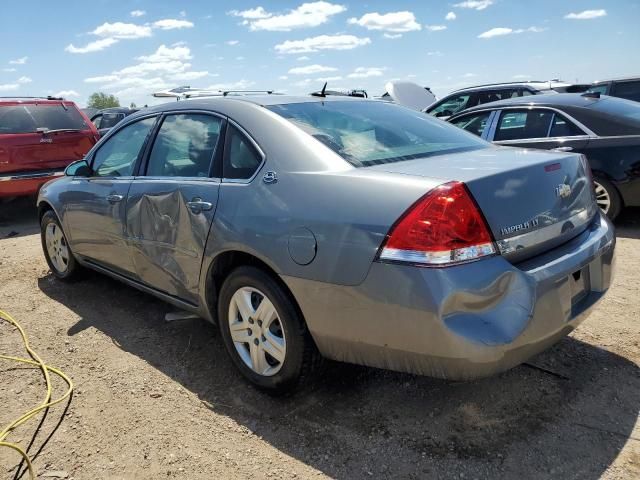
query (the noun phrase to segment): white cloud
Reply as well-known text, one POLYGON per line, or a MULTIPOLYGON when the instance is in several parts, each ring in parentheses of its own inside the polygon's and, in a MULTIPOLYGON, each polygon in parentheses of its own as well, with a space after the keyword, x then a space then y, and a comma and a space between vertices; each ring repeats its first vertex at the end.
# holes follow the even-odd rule
POLYGON ((427 54, 427 56, 434 56, 441 57, 443 56, 442 52, 438 51, 428 51, 427 54))
POLYGON ((240 42, 237 40, 229 40, 225 42, 226 45, 233 46, 238 45, 240 42))
POLYGON ((385 69, 387 68, 381 67, 383 68, 377 67, 358 67, 351 73, 346 77, 351 78, 362 78, 377 77, 382 76, 385 69))
POLYGON ((111 23, 105 22, 105 23, 97 27, 91 33, 97 36, 105 38, 128 39, 134 39, 148 37, 152 36, 152 31, 151 27, 144 25, 135 25, 137 24, 119 22, 111 23))
POLYGON ((184 63, 177 60, 168 60, 170 61, 154 62, 142 62, 142 63, 124 68, 115 72, 116 75, 127 76, 143 76, 151 73, 156 74, 166 74, 183 72, 187 70, 192 66, 188 63, 184 63))
POLYGON ((596 10, 587 10, 577 13, 570 13, 564 16, 565 19, 584 20, 593 19, 606 16, 607 14, 606 9, 598 9, 596 10))
POLYGON ((19 88, 19 84, 0 84, 0 92, 5 91, 11 91, 16 90, 19 88))
POLYGON ((370 39, 366 37, 358 37, 351 35, 336 34, 338 35, 322 35, 301 40, 288 40, 275 46, 275 50, 279 53, 293 54, 315 52, 325 50, 348 50, 371 43, 370 39))
POLYGON ((142 10, 134 10, 130 12, 130 15, 133 17, 140 17, 145 15, 146 13, 146 11, 142 10))
POLYGON ((241 24, 248 25, 250 30, 255 31, 259 30, 276 31, 290 31, 294 29, 301 28, 315 27, 325 23, 329 20, 331 16, 344 12, 346 8, 345 6, 324 1, 317 1, 302 4, 296 8, 289 11, 283 14, 275 14, 267 11, 261 7, 239 12, 235 10, 228 13, 245 19, 241 24))
POLYGON ((64 98, 79 97, 80 95, 77 91, 73 90, 62 90, 58 92, 57 92, 52 95, 54 97, 60 97, 64 98))
POLYGON ((118 42, 118 40, 114 38, 104 38, 89 43, 83 47, 77 47, 72 44, 66 46, 64 50, 70 53, 79 54, 90 53, 100 51, 104 49, 109 47, 118 42))
POLYGON ((90 83, 104 83, 116 81, 119 77, 115 75, 104 75, 102 76, 98 76, 85 78, 83 82, 90 83))
POLYGON ((535 33, 539 33, 544 31, 547 29, 533 26, 526 29, 515 29, 503 27, 499 27, 493 28, 489 30, 478 35, 478 38, 487 39, 492 38, 497 36, 501 36, 513 34, 518 34, 528 32, 535 33))
POLYGON ((433 32, 438 31, 442 31, 447 29, 448 28, 444 25, 425 25, 425 28, 428 30, 433 32))
POLYGON ((172 80, 179 81, 188 81, 200 79, 209 76, 219 76, 216 74, 212 75, 207 71, 189 71, 187 72, 177 73, 168 77, 172 80))
POLYGON ((240 17, 246 20, 254 20, 268 18, 272 16, 272 13, 267 12, 263 7, 259 6, 252 9, 243 10, 245 11, 232 10, 226 13, 229 15, 240 17))
POLYGON ((220 83, 211 85, 205 88, 208 90, 244 90, 249 88, 255 85, 255 82, 246 80, 247 79, 241 79, 241 80, 234 82, 220 83))
POLYGON ((21 76, 17 81, 17 83, 22 84, 32 83, 32 79, 29 77, 25 76, 21 76))
POLYGON ((318 73, 329 72, 337 71, 337 68, 325 66, 317 64, 312 64, 314 65, 310 65, 302 67, 296 67, 289 70, 288 73, 292 75, 306 75, 318 73))
POLYGON ((285 75, 282 75, 278 77, 280 80, 288 80, 289 77, 285 75))
POLYGON ((15 72, 18 70, 15 68, 4 68, 3 71, 6 72, 15 72))
POLYGON ((301 56, 295 59, 298 61, 305 61, 309 60, 309 57, 307 56, 301 56))
POLYGON ((26 56, 13 60, 11 60, 7 63, 11 64, 16 65, 23 65, 27 63, 28 57, 26 56))
POLYGON ((153 24, 154 27, 164 30, 170 30, 177 29, 190 28, 195 27, 193 23, 187 20, 175 19, 163 19, 155 22, 153 24))
POLYGON ((451 11, 450 12, 449 11, 445 17, 445 20, 450 21, 452 21, 456 19, 457 17, 455 13, 451 11))
POLYGON ((467 0, 453 5, 453 7, 479 10, 483 10, 490 6, 494 3, 493 0, 467 0))
POLYGON ((185 10, 181 10, 179 13, 181 17, 185 17, 187 16, 187 12, 185 10))
POLYGON ((393 34, 388 33, 384 33, 383 36, 388 39, 398 39, 402 37, 402 35, 401 33, 393 34))
POLYGON ((136 57, 139 60, 145 62, 163 62, 173 60, 186 61, 192 58, 189 48, 184 46, 177 46, 173 48, 167 47, 163 44, 158 47, 158 49, 152 55, 136 57))
POLYGON ((421 25, 416 22, 415 16, 412 12, 406 11, 400 11, 384 14, 380 14, 376 12, 368 13, 359 18, 350 18, 347 23, 361 26, 371 30, 380 30, 390 32, 402 33, 421 29, 421 25))

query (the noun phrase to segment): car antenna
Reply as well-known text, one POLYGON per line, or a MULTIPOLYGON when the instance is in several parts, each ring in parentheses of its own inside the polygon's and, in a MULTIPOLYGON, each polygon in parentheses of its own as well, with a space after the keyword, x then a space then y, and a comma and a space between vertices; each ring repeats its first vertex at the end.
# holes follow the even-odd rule
POLYGON ((320 92, 315 92, 311 94, 312 96, 321 97, 326 97, 326 89, 328 82, 325 82, 324 86, 323 87, 320 92))

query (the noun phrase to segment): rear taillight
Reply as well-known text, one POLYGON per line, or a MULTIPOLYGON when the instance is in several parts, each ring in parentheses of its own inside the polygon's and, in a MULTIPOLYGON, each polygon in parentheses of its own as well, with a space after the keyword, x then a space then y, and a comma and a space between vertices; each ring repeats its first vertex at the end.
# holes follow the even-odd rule
POLYGON ((383 261, 403 262, 431 266, 443 266, 468 261, 495 254, 496 252, 492 236, 481 212, 464 184, 460 182, 451 182, 437 187, 424 196, 405 212, 391 229, 379 252, 378 258, 383 261))

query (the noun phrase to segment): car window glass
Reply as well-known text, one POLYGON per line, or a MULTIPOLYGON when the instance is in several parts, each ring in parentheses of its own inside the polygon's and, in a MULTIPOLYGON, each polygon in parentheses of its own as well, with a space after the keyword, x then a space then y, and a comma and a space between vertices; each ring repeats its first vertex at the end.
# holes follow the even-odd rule
POLYGON ((97 129, 98 129, 102 128, 100 126, 102 118, 102 114, 101 114, 99 115, 98 115, 92 119, 92 123, 94 124, 97 129))
POLYGON ((482 135, 487 125, 487 122, 491 112, 485 112, 474 115, 468 115, 453 121, 451 123, 465 130, 478 136, 482 135))
POLYGON ((478 100, 477 104, 483 104, 496 101, 503 100, 518 96, 518 89, 512 88, 511 89, 495 90, 491 91, 479 92, 478 95, 478 100))
POLYGON ((150 155, 146 175, 151 176, 204 177, 209 176, 213 155, 219 138, 222 121, 219 117, 202 114, 167 115, 158 132, 150 155))
POLYGON ((529 96, 534 95, 534 93, 527 89, 522 89, 521 92, 520 96, 529 96))
POLYGON ((121 113, 105 113, 102 117, 101 123, 100 124, 100 128, 104 129, 105 128, 111 128, 115 126, 120 121, 126 116, 121 113))
POLYGON ((618 97, 640 102, 640 81, 635 81, 631 82, 626 82, 614 83, 612 90, 612 95, 618 97))
POLYGON ((549 136, 552 137, 561 137, 574 136, 585 135, 585 133, 578 127, 566 118, 559 114, 555 114, 551 128, 549 136))
POLYGON ((0 106, 0 134, 34 133, 39 129, 57 130, 61 129, 84 130, 88 127, 80 113, 73 105, 66 105, 58 103, 49 103, 45 104, 33 104, 0 106))
POLYGON ((251 177, 262 162, 261 157, 253 145, 242 132, 233 125, 229 125, 226 137, 223 166, 223 177, 227 179, 247 179, 251 177))
POLYGON ((444 100, 440 105, 429 111, 430 114, 436 116, 450 116, 466 108, 471 94, 462 94, 460 95, 455 95, 449 98, 444 100))
POLYGON ((107 139, 94 156, 92 167, 95 176, 114 176, 116 177, 132 175, 133 168, 148 135, 156 120, 156 117, 150 117, 131 124, 118 131, 114 135, 107 139))
POLYGON ((607 92, 607 84, 602 84, 604 85, 592 86, 588 88, 588 92, 600 93, 601 95, 605 95, 607 92))
POLYGON ((512 140, 536 138, 546 138, 548 133, 553 112, 541 110, 509 110, 502 113, 500 119, 494 138, 495 141, 512 140))

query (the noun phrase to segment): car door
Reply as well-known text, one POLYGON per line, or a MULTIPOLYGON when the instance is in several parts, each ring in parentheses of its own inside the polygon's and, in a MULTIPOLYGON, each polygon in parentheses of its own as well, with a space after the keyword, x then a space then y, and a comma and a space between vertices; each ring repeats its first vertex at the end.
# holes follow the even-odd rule
POLYGON ((497 114, 496 120, 489 132, 487 138, 500 145, 551 150, 579 152, 587 146, 590 137, 588 132, 561 113, 553 109, 543 108, 513 108, 511 109, 504 109, 497 114))
POLYGON ((125 234, 125 216, 128 191, 132 181, 134 172, 156 121, 157 116, 150 116, 127 125, 101 144, 88 160, 90 164, 92 172, 90 177, 74 177, 70 183, 68 191, 61 195, 65 208, 65 224, 72 250, 92 262, 124 275, 135 278, 135 272, 125 234))
POLYGON ((139 280, 160 291, 195 305, 198 305, 198 286, 204 249, 217 205, 220 181, 213 173, 214 158, 222 154, 221 139, 225 125, 224 118, 209 113, 195 112, 168 113, 163 118, 140 174, 133 180, 128 197, 126 215, 126 230, 132 249, 132 258, 139 280))

